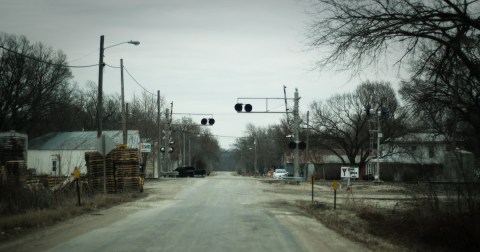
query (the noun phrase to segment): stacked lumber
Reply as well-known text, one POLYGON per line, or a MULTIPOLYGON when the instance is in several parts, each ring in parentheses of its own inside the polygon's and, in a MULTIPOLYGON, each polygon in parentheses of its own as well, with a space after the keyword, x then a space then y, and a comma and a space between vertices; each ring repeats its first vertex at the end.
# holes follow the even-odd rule
POLYGON ((1 178, 2 176, 1 183, 4 185, 20 185, 24 183, 26 179, 27 175, 26 162, 24 161, 6 161, 4 168, 3 166, 0 172, 1 172, 1 178))
POLYGON ((22 184, 26 180, 27 174, 26 165, 27 143, 28 139, 25 134, 17 133, 12 131, 10 132, 0 132, 0 185, 8 185, 17 186, 22 184))
POLYGON ((89 152, 85 153, 85 158, 87 166, 88 179, 89 185, 92 190, 101 192, 104 188, 104 180, 106 183, 106 189, 108 193, 122 192, 135 191, 139 190, 139 158, 138 149, 118 148, 109 153, 105 158, 97 152, 89 152), (104 176, 104 161, 105 163, 105 172, 106 176, 104 176))

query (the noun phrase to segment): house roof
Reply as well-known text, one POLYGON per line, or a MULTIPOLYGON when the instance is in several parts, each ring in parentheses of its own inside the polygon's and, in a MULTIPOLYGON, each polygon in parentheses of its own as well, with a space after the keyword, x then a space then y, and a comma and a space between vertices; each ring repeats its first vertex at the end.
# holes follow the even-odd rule
POLYGON ((447 141, 447 137, 445 135, 432 133, 410 133, 398 138, 394 138, 393 142, 402 143, 432 143, 445 142, 447 141))
MULTIPOLYGON (((52 132, 36 138, 29 141, 28 149, 31 150, 95 150, 97 145, 97 131, 77 131, 75 132, 52 132)), ((139 130, 129 130, 127 138, 128 147, 133 148, 138 148, 140 143, 139 130)), ((104 134, 112 139, 114 143, 119 144, 123 143, 123 137, 121 129, 120 131, 103 131, 104 134)))

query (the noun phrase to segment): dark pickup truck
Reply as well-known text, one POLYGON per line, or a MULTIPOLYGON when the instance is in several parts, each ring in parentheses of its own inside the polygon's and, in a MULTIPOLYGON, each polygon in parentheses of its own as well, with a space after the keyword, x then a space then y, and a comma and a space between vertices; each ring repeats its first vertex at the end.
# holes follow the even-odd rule
POLYGON ((174 170, 177 172, 178 172, 178 177, 194 177, 195 175, 199 176, 203 176, 202 177, 206 175, 206 171, 203 169, 196 169, 192 166, 187 166, 183 167, 179 167, 174 170))

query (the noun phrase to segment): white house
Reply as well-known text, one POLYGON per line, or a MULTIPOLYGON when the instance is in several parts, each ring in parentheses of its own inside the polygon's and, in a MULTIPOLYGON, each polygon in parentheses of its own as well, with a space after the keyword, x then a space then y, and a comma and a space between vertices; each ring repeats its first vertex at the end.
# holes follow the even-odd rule
MULTIPOLYGON (((87 173, 85 162, 85 152, 96 151, 97 145, 97 131, 79 131, 75 132, 53 132, 28 141, 28 155, 27 164, 29 169, 34 169, 37 175, 44 174, 60 176, 72 174, 75 167, 78 167, 83 174, 87 173)), ((139 148, 140 142, 139 130, 129 130, 127 138, 128 148, 139 148)), ((121 144, 123 141, 122 130, 118 131, 102 131, 105 135, 112 139, 115 144, 121 144)))
POLYGON ((410 133, 381 146, 381 152, 379 160, 375 158, 368 162, 366 173, 384 180, 402 181, 409 180, 414 180, 422 178, 434 179, 442 169, 446 153, 451 149, 451 142, 443 135, 428 133, 410 133), (379 173, 377 169, 377 161, 379 162, 379 173))

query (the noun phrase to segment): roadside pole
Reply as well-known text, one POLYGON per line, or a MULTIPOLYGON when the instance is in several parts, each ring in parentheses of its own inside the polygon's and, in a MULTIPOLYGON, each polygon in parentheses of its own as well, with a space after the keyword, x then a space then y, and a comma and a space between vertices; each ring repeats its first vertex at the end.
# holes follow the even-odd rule
POLYGON ((336 193, 338 186, 338 182, 335 180, 334 179, 332 183, 332 187, 334 190, 334 209, 336 209, 336 193))
POLYGON ((79 170, 76 166, 74 169, 74 176, 76 184, 77 197, 78 201, 78 206, 82 205, 81 204, 80 197, 80 195, 79 181, 80 175, 79 170))
POLYGON ((312 203, 314 202, 314 184, 315 178, 312 174, 311 179, 311 189, 312 203))

